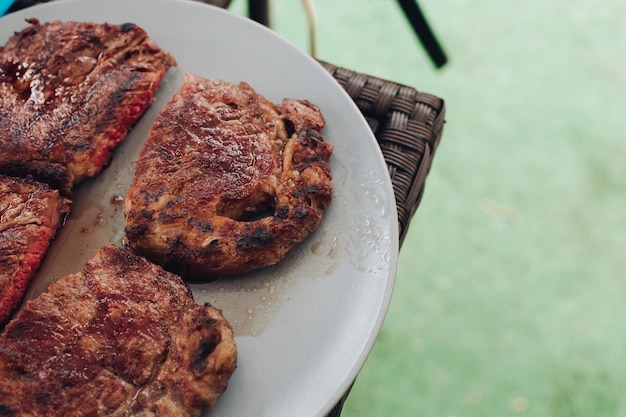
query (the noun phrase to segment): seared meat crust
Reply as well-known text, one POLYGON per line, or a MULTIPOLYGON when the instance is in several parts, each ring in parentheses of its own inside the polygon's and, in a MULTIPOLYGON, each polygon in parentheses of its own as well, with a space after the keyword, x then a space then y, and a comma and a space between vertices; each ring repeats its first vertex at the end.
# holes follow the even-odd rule
POLYGON ((0 326, 4 325, 21 301, 29 283, 37 272, 51 242, 55 236, 70 208, 70 201, 60 196, 58 191, 50 189, 47 185, 28 179, 21 179, 0 175, 0 326))
POLYGON ((318 108, 307 101, 285 99, 281 105, 275 105, 257 93, 245 81, 237 85, 217 80, 206 79, 187 74, 183 87, 159 115, 137 163, 135 175, 125 203, 125 241, 131 250, 190 279, 211 280, 221 276, 239 274, 277 263, 297 244, 318 227, 332 196, 331 174, 327 163, 334 148, 321 136, 324 120, 318 108))
POLYGON ((199 306, 193 301, 191 293, 180 278, 143 259, 111 245, 103 248, 86 265, 82 272, 61 279, 49 287, 48 291, 28 303, 7 326, 0 338, 0 416, 198 416, 213 405, 226 388, 228 380, 236 367, 236 349, 232 330, 219 311, 208 305, 199 306))
POLYGON ((12 36, 4 47, 0 47, 0 172, 21 177, 31 175, 68 195, 72 186, 85 178, 96 175, 110 159, 112 150, 123 140, 130 128, 147 109, 167 69, 176 63, 174 59, 155 45, 144 30, 132 24, 114 25, 77 22, 53 22, 42 24, 37 19, 30 19, 31 26, 12 36))

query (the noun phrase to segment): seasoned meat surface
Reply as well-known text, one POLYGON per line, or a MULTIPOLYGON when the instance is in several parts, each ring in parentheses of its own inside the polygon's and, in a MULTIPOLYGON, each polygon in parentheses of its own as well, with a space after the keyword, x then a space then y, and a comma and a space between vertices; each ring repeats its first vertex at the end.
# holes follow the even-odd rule
POLYGON ((43 24, 31 18, 30 26, 12 36, 4 47, 0 47, 0 172, 16 176, 31 175, 69 195, 73 184, 98 173, 110 159, 112 150, 123 140, 129 129, 148 108, 166 70, 176 62, 170 55, 162 51, 148 36, 144 30, 133 24, 118 25, 55 21, 43 24))
POLYGON ((0 416, 198 416, 213 405, 227 387, 227 383, 236 366, 236 348, 231 328, 218 310, 208 305, 198 306, 193 300, 190 292, 180 278, 141 258, 111 245, 102 248, 81 272, 61 279, 49 287, 48 291, 28 303, 6 327, 0 338, 0 416))
POLYGON ((70 201, 60 196, 58 191, 50 188, 46 185, 33 180, 16 178, 0 175, 0 327, 4 325, 21 301, 29 283, 37 272, 51 242, 55 236, 70 208, 70 201))
POLYGON ((275 105, 257 93, 246 83, 234 84, 187 74, 181 90, 159 114, 136 165, 136 172, 125 203, 125 241, 132 250, 190 279, 211 280, 221 276, 239 274, 277 263, 297 244, 318 227, 332 197, 331 173, 328 164, 333 148, 320 134, 325 122, 318 108, 309 101, 286 99, 279 105, 275 105))

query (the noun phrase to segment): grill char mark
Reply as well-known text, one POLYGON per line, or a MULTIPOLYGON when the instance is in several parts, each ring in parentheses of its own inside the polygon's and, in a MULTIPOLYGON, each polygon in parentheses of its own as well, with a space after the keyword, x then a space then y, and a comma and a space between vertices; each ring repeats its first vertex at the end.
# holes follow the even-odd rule
POLYGON ((0 116, 0 171, 17 176, 30 175, 69 195, 73 185, 99 172, 108 164, 112 152, 151 103, 154 95, 166 71, 177 62, 155 45, 144 30, 133 24, 118 25, 57 21, 42 23, 35 19, 29 19, 30 26, 15 34, 0 51, 0 116))

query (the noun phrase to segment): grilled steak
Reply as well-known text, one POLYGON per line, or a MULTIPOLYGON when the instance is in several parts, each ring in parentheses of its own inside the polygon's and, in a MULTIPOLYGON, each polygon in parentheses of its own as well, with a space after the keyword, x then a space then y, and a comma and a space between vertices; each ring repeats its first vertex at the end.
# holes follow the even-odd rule
POLYGON ((0 416, 198 416, 213 405, 226 388, 228 380, 236 367, 236 348, 231 328, 218 310, 208 305, 199 306, 193 301, 191 293, 180 278, 141 258, 111 245, 103 248, 85 266, 82 272, 61 279, 49 287, 48 291, 28 303, 6 327, 0 338, 0 416))
POLYGON ((125 241, 132 250, 190 279, 212 279, 225 275, 239 274, 279 262, 287 252, 319 226, 332 195, 331 173, 327 163, 334 148, 319 134, 325 122, 318 108, 307 101, 284 99, 281 105, 275 105, 257 93, 246 83, 234 84, 187 75, 181 90, 159 114, 136 165, 136 172, 125 203, 125 241))
POLYGON ((31 26, 12 36, 4 47, 0 47, 0 172, 16 176, 31 175, 68 195, 73 184, 98 173, 110 159, 112 150, 123 140, 128 131, 151 103, 155 92, 167 69, 176 63, 172 57, 158 48, 150 39, 144 30, 132 24, 117 25, 56 21, 44 24, 35 19, 30 19, 31 26))
POLYGON ((69 211, 70 202, 59 195, 59 191, 50 189, 47 185, 28 179, 21 179, 0 175, 0 327, 4 324, 21 301, 28 285, 39 268, 51 241, 62 224, 65 216, 69 211))

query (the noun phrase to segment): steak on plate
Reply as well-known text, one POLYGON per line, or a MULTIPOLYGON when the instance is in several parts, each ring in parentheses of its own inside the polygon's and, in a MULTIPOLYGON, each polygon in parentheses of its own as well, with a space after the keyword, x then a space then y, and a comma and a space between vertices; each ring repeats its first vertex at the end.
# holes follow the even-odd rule
POLYGON ((236 366, 236 349, 231 327, 218 310, 207 304, 200 306, 193 301, 191 293, 180 278, 141 258, 110 244, 99 250, 81 272, 61 279, 51 285, 47 291, 28 303, 6 327, 0 338, 0 416, 198 416, 214 404, 227 387, 227 383, 236 366))
POLYGON ((109 161, 113 150, 124 138, 129 130, 151 103, 154 95, 167 69, 176 61, 156 45, 141 28, 133 24, 112 25, 83 22, 59 22, 41 23, 36 19, 29 19, 30 26, 12 36, 0 50, 0 172, 16 176, 31 175, 68 195, 73 184, 98 173, 109 161))
POLYGON ((158 116, 137 162, 134 178, 125 202, 125 241, 131 250, 186 277, 194 279, 214 279, 220 276, 239 274, 277 263, 285 257, 286 253, 318 227, 332 197, 331 173, 328 164, 333 148, 320 133, 325 123, 320 110, 309 101, 288 99, 277 105, 264 98, 245 82, 237 84, 186 74, 183 86, 158 116))
POLYGON ((58 191, 34 180, 16 178, 0 175, 0 327, 4 324, 20 303, 29 284, 39 268, 50 244, 57 232, 70 208, 70 201, 60 196, 58 191))

